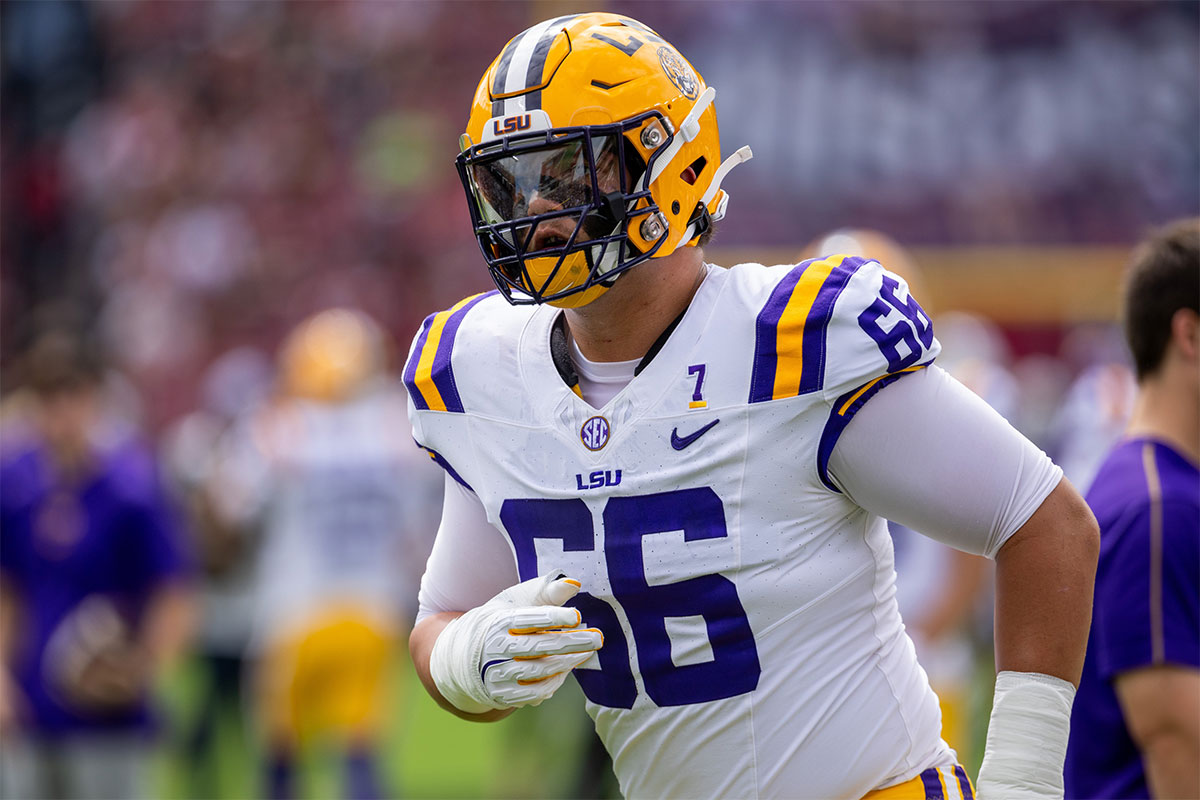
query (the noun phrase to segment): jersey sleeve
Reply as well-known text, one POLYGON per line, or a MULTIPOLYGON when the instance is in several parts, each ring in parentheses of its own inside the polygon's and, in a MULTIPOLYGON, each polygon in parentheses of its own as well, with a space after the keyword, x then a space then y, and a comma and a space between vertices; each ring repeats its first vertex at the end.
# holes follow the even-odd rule
POLYGON ((935 338, 931 319, 912 295, 903 278, 884 269, 879 262, 853 257, 840 257, 841 261, 835 271, 844 275, 845 287, 836 298, 826 336, 828 353, 822 392, 826 402, 839 406, 858 399, 857 394, 869 391, 873 382, 920 368, 931 363, 940 351, 940 345, 935 338))
POLYGON ((859 409, 878 391, 904 375, 929 365, 941 350, 928 315, 911 295, 903 278, 884 269, 877 261, 844 254, 799 263, 773 284, 755 320, 755 345, 749 402, 754 403, 803 396, 819 396, 829 410, 816 455, 817 473, 828 490, 841 491, 827 476, 828 461, 841 434, 859 409))
POLYGON ((464 399, 455 370, 455 349, 466 315, 484 299, 497 293, 489 292, 467 297, 450 308, 430 315, 424 321, 414 337, 402 376, 408 396, 408 412, 413 438, 419 446, 461 486, 471 490, 470 484, 454 466, 470 459, 468 439, 466 432, 464 399))
POLYGON ((772 285, 755 318, 753 363, 749 399, 750 404, 819 393, 829 404, 877 379, 930 363, 939 350, 929 318, 909 293, 904 280, 884 270, 878 262, 853 256, 839 255, 803 262, 789 269, 772 285))
POLYGON ((835 483, 848 497, 863 508, 961 550, 994 558, 1000 548, 1037 510, 1062 479, 1062 470, 985 402, 936 366, 915 373, 880 392, 854 419, 832 453, 821 479, 835 483))
POLYGON ((1121 672, 1140 667, 1168 663, 1200 668, 1200 539, 1197 535, 1196 505, 1168 499, 1156 505, 1153 501, 1144 503, 1127 515, 1119 531, 1104 532, 1114 541, 1111 552, 1105 554, 1097 580, 1092 630, 1100 675, 1109 679, 1121 672))

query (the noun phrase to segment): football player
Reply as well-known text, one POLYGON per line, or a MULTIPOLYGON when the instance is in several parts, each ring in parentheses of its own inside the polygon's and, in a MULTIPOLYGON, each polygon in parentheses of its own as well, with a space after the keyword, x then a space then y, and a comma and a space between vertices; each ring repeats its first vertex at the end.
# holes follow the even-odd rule
POLYGON ((348 308, 334 308, 305 319, 288 337, 280 353, 280 396, 260 410, 231 437, 212 492, 219 516, 227 521, 259 524, 263 538, 258 556, 252 646, 257 662, 257 708, 268 746, 267 785, 272 798, 294 795, 297 758, 310 743, 329 740, 342 760, 345 796, 365 799, 385 794, 374 753, 388 699, 389 664, 411 620, 404 600, 413 596, 419 567, 429 549, 411 538, 422 498, 437 494, 437 471, 413 448, 406 424, 396 424, 404 399, 397 383, 386 376, 384 334, 367 314, 348 308))
POLYGON ((1095 520, 1059 469, 980 400, 931 364, 940 350, 929 320, 902 280, 867 258, 836 256, 775 267, 744 263, 726 270, 705 263, 702 249, 729 202, 720 184, 750 149, 721 158, 712 89, 679 52, 652 30, 628 17, 600 13, 560 16, 523 31, 506 44, 479 83, 457 161, 475 232, 497 288, 430 316, 417 333, 404 371, 415 438, 447 472, 443 520, 421 584, 419 620, 409 645, 425 687, 449 711, 467 719, 492 720, 550 696, 573 671, 625 794, 638 797, 971 797, 971 783, 940 735, 938 706, 898 615, 887 517, 996 562, 998 681, 979 794, 992 798, 1061 796, 1067 721, 1085 646, 1097 544, 1095 520))

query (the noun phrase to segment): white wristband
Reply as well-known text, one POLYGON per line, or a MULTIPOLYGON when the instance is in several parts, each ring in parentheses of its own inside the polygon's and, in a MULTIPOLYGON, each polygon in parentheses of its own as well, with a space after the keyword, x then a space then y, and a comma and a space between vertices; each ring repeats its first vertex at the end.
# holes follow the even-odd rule
POLYGON ((1002 671, 997 676, 984 756, 977 783, 977 797, 981 800, 1044 800, 1048 798, 1062 799, 1064 795, 1063 767, 1067 746, 1071 709, 1076 689, 1069 682, 1045 674, 1002 671))

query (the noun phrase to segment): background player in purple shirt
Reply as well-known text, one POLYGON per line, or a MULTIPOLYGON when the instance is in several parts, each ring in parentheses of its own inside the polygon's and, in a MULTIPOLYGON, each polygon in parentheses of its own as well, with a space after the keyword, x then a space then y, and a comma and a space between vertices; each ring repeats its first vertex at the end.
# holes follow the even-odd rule
POLYGON ((1152 236, 1135 254, 1127 282, 1124 312, 1126 332, 1135 363, 1140 388, 1126 438, 1109 454, 1086 497, 1101 526, 1102 538, 1091 632, 1083 675, 1073 710, 1065 777, 1067 798, 1200 798, 1200 470, 1200 230, 1200 219, 1172 224, 1152 236))
POLYGON ((105 418, 100 387, 102 368, 79 337, 56 332, 39 337, 26 359, 23 389, 8 402, 0 464, 0 717, 4 759, 0 791, 12 797, 134 797, 145 794, 144 771, 149 753, 151 720, 147 691, 163 666, 180 653, 190 628, 192 606, 188 562, 149 454, 127 430, 105 418))

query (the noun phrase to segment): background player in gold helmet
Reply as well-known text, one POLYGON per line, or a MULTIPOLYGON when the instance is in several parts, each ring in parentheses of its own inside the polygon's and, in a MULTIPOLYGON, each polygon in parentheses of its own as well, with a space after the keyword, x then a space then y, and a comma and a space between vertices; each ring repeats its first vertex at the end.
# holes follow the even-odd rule
POLYGON ((225 450, 221 484, 212 492, 226 519, 260 523, 264 534, 258 562, 253 649, 257 656, 256 707, 269 752, 268 789, 272 797, 292 796, 297 755, 315 743, 332 744, 342 761, 346 797, 374 797, 382 795, 374 753, 385 709, 394 709, 387 683, 390 661, 410 626, 413 583, 425 550, 413 537, 426 504, 436 491, 425 478, 436 472, 413 446, 407 426, 397 423, 402 395, 386 373, 387 348, 383 333, 371 318, 354 308, 325 309, 300 323, 281 345, 279 361, 279 395, 234 433, 225 450))

